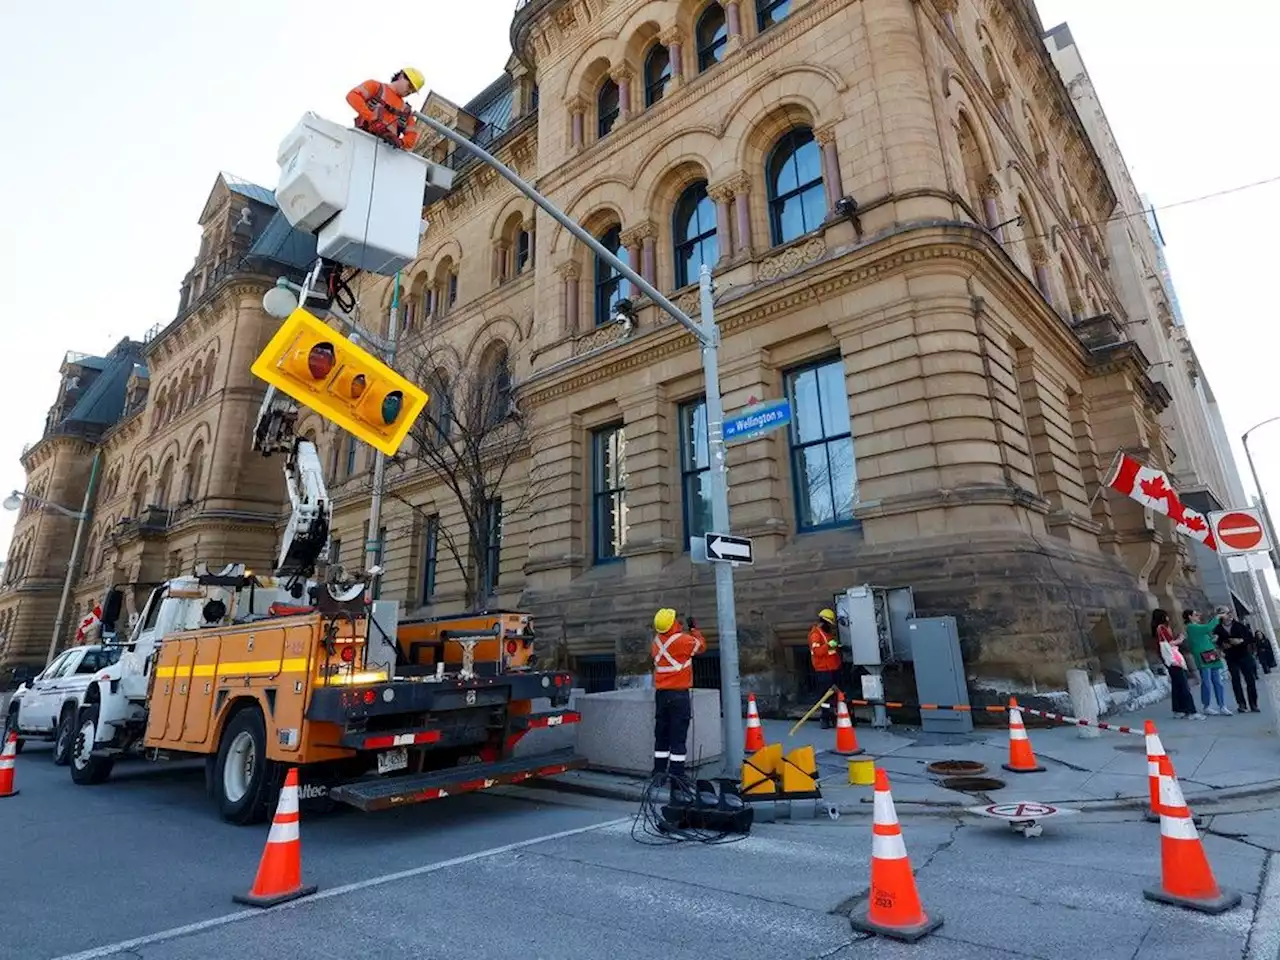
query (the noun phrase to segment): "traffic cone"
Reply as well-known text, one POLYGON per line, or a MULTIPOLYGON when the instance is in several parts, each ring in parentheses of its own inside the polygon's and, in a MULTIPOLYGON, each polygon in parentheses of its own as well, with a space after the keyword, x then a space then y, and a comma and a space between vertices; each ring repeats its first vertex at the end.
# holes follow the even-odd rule
POLYGON ((14 782, 17 750, 17 738, 15 733, 11 731, 5 741, 3 750, 0 754, 0 798, 16 796, 19 792, 14 786, 14 782))
POLYGON ((1144 818, 1150 822, 1160 822, 1160 758, 1166 756, 1154 722, 1148 719, 1144 722, 1149 785, 1149 808, 1144 818))
POLYGON ((858 743, 855 732, 842 691, 837 693, 836 740, 835 753, 843 755, 856 755, 864 752, 858 743))
POLYGON ((1239 892, 1220 888, 1215 880, 1197 831, 1168 757, 1159 756, 1159 797, 1160 809, 1162 874, 1160 886, 1143 890, 1146 899, 1184 907, 1210 914, 1220 914, 1239 905, 1243 899, 1239 892))
POLYGON ((1017 704, 1016 698, 1011 697, 1009 703, 1009 762, 1002 765, 1005 770, 1018 773, 1041 772, 1046 769, 1038 764, 1027 735, 1021 712, 1017 704))
POLYGON ((290 768, 280 795, 276 812, 253 886, 249 894, 232 896, 235 902, 260 907, 269 907, 312 894, 317 890, 316 886, 302 886, 301 878, 298 790, 297 768, 290 768))
POLYGON ((873 817, 873 841, 871 859, 871 882, 866 913, 850 918, 852 926, 860 931, 914 943, 943 924, 942 916, 928 916, 922 907, 885 771, 877 766, 875 773, 873 817))
POLYGON ((744 753, 751 754, 764 749, 766 745, 762 727, 754 695, 750 692, 748 696, 744 753))

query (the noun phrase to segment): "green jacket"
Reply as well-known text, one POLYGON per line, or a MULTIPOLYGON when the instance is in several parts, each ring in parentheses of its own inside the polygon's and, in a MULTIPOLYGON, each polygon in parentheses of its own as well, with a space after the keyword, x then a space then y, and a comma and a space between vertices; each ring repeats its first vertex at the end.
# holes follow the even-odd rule
POLYGON ((1190 623, 1184 624, 1188 647, 1198 669, 1223 669, 1225 665, 1222 655, 1215 642, 1213 631, 1220 621, 1218 616, 1205 623, 1190 623), (1219 655, 1218 659, 1210 663, 1205 663, 1201 658, 1201 654, 1209 650, 1217 651, 1219 655))

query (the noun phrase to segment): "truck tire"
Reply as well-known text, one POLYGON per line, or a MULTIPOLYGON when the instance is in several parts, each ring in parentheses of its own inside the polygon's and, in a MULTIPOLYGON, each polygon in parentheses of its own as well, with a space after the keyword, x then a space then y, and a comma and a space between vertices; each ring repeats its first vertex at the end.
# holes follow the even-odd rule
MULTIPOLYGON (((18 733, 18 719, 19 705, 15 703, 10 708, 6 718, 3 739, 6 741, 10 732, 18 733)), ((25 741, 20 737, 16 741, 16 752, 21 753, 23 749, 25 741)))
POLYGON ((92 755, 99 712, 99 703, 83 706, 79 712, 78 725, 69 754, 69 763, 73 782, 79 785, 92 785, 99 784, 107 780, 114 766, 114 759, 107 757, 96 757, 92 755))
POLYGON ((223 820, 238 825, 248 825, 263 822, 267 817, 274 779, 273 774, 276 765, 266 759, 266 735, 264 719, 256 706, 236 714, 228 723, 221 738, 214 774, 214 792, 223 820))
POLYGON ((56 729, 53 750, 53 761, 55 765, 64 766, 69 763, 73 747, 80 728, 76 711, 74 704, 69 704, 64 706, 56 729))

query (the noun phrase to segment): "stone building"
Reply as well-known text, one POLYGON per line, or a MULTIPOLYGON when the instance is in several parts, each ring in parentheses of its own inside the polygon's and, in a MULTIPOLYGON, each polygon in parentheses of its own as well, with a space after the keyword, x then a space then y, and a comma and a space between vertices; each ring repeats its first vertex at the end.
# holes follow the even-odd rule
MULTIPOLYGON (((787 396, 793 425, 729 449, 732 532, 754 538, 757 562, 736 572, 744 685, 762 695, 790 696, 808 680, 804 634, 817 609, 852 584, 911 585, 919 614, 957 616, 973 691, 1062 689, 1066 668, 1081 666, 1119 686, 1142 667, 1149 608, 1201 599, 1191 552, 1165 521, 1098 487, 1118 450, 1173 471, 1182 440, 1165 427, 1174 396, 1137 340, 1106 222, 1117 210, 1117 189, 1046 47, 1034 6, 1022 0, 527 0, 516 8, 504 75, 463 106, 430 94, 424 109, 487 146, 688 312, 696 310, 698 266, 714 267, 725 409, 787 396)), ((309 414, 300 426, 319 443, 336 504, 332 557, 355 566, 371 540, 386 570, 381 592, 415 616, 459 609, 479 549, 488 568, 479 601, 535 613, 545 654, 600 689, 644 673, 652 612, 666 604, 699 617, 713 648, 697 667, 699 684, 717 683, 711 571, 690 561, 688 541, 708 528, 706 423, 700 355, 692 338, 497 175, 431 136, 419 147, 458 171, 454 192, 425 212, 431 227, 399 286, 379 277, 358 286, 361 322, 385 330, 394 308, 406 359, 426 351, 438 364, 425 377, 435 404, 455 402, 454 385, 468 379, 507 397, 524 446, 500 488, 462 503, 410 444, 391 466, 378 531, 369 530, 370 450, 309 414), (465 542, 477 516, 486 518, 478 546, 465 542)), ((201 511, 154 531, 132 522, 129 542, 98 528, 113 550, 76 592, 83 604, 107 582, 156 577, 195 556, 267 561, 278 472, 250 460, 247 427, 262 391, 247 369, 270 328, 259 311, 266 273, 228 278, 205 306, 203 334, 182 336, 190 309, 145 354, 151 382, 181 398, 172 380, 219 330, 215 391, 176 429, 154 387, 116 460, 121 478, 103 522, 142 507, 177 435, 171 476, 185 476, 197 423, 243 397, 216 442, 224 487, 204 492, 201 511)))

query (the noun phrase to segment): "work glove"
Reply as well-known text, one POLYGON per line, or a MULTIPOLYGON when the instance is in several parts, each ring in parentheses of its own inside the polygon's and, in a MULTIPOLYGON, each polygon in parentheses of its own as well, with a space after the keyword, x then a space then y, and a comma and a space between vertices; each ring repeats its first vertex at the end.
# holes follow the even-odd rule
POLYGON ((829 639, 827 643, 828 649, 833 651, 839 648, 839 642, 837 638, 829 639))

